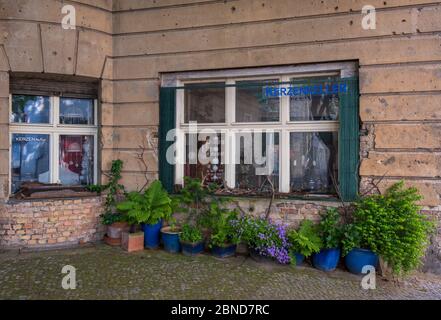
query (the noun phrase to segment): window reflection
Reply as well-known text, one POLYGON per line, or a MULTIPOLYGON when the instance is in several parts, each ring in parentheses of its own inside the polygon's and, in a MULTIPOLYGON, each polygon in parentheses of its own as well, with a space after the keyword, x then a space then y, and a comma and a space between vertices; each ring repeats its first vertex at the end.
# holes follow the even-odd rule
POLYGON ((225 122, 225 90, 224 83, 206 83, 203 88, 201 84, 195 85, 190 84, 186 85, 185 96, 185 109, 184 107, 185 122, 195 121, 202 123, 221 123, 225 122), (217 86, 223 86, 221 87, 215 87, 217 86))
POLYGON ((11 122, 14 123, 41 124, 50 124, 50 98, 46 96, 15 95, 12 95, 12 107, 11 122))
POLYGON ((12 163, 11 167, 12 189, 13 193, 17 192, 23 182, 35 182, 48 183, 50 179, 49 172, 49 135, 39 134, 12 134, 12 163))
MULTIPOLYGON (((311 121, 338 120, 339 108, 339 100, 338 93, 329 93, 337 86, 338 89, 338 83, 327 81, 322 82, 324 83, 308 85, 300 85, 307 91, 313 92, 311 93, 303 93, 290 97, 290 121, 311 121)), ((295 84, 292 86, 299 88, 295 84)))
POLYGON ((236 122, 275 122, 279 121, 280 99, 279 97, 269 97, 264 94, 264 88, 267 86, 260 83, 272 83, 277 82, 277 78, 273 80, 259 81, 243 81, 237 82, 238 86, 236 88, 236 122))
POLYGON ((59 120, 60 124, 79 125, 94 125, 94 103, 92 99, 61 98, 60 99, 60 118, 59 120))
POLYGON ((338 148, 337 143, 337 132, 315 132, 313 133, 290 133, 290 183, 292 192, 309 192, 326 193, 333 192, 333 179, 337 179, 337 152, 338 148))
POLYGON ((93 173, 94 164, 93 166, 94 143, 93 136, 79 135, 60 135, 60 150, 59 173, 60 182, 64 185, 85 185, 93 183, 93 173))
POLYGON ((240 159, 236 159, 236 188, 243 189, 250 189, 264 192, 271 191, 271 182, 275 189, 278 190, 279 180, 279 133, 240 133, 235 136, 238 155, 240 159), (272 157, 268 157, 270 151, 272 151, 272 157), (273 161, 267 161, 268 159, 273 161))

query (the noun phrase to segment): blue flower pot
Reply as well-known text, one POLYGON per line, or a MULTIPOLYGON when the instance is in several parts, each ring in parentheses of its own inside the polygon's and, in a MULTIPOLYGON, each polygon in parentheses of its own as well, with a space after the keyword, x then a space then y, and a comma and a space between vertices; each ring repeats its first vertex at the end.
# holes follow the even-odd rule
POLYGON ((216 257, 221 258, 225 258, 230 257, 235 255, 237 245, 232 245, 220 246, 213 246, 211 250, 212 254, 216 257))
POLYGON ((364 266, 370 265, 377 269, 379 258, 377 254, 370 250, 364 249, 355 248, 348 253, 345 258, 345 262, 346 266, 351 273, 358 274, 362 274, 362 270, 364 266))
POLYGON ((162 242, 166 251, 172 253, 176 253, 180 252, 181 248, 179 234, 180 236, 180 231, 172 231, 171 227, 165 227, 161 229, 161 232, 162 242))
POLYGON ((202 240, 201 242, 195 243, 193 243, 181 242, 182 252, 184 255, 191 256, 197 255, 203 252, 205 248, 205 244, 202 240))
POLYGON ((313 254, 312 258, 313 266, 318 269, 326 272, 335 270, 338 264, 340 256, 340 249, 338 248, 332 248, 330 249, 322 249, 319 253, 313 254))
POLYGON ((144 224, 143 223, 142 228, 144 232, 144 247, 147 248, 152 249, 156 249, 159 247, 160 239, 160 232, 162 225, 162 221, 161 219, 158 223, 154 224, 144 224))
POLYGON ((305 256, 299 253, 294 253, 294 254, 296 261, 296 265, 298 266, 302 265, 305 259, 305 256))

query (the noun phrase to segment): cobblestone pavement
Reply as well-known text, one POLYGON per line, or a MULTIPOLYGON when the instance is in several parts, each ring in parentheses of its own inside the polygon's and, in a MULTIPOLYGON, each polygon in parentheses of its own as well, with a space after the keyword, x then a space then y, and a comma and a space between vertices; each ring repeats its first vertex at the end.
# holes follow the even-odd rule
POLYGON ((0 254, 0 299, 232 299, 236 300, 241 299, 441 299, 441 277, 427 274, 414 274, 405 281, 393 282, 377 278, 377 289, 368 291, 361 289, 361 278, 341 270, 330 273, 324 273, 309 267, 292 267, 258 263, 243 256, 222 260, 206 255, 191 258, 181 255, 174 255, 159 251, 146 251, 129 254, 120 249, 102 245, 65 250, 25 253, 20 254, 11 252, 0 254), (65 275, 60 272, 64 265, 73 265, 77 271, 77 288, 73 290, 64 290, 61 286, 62 279, 65 275))

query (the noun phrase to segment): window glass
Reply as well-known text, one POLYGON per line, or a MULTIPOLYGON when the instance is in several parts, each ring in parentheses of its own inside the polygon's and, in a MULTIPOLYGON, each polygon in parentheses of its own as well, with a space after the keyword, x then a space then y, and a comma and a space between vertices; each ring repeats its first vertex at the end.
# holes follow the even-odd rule
POLYGON ((236 93, 236 122, 278 122, 280 118, 280 98, 277 96, 267 96, 264 89, 268 86, 263 83, 273 83, 279 81, 276 79, 271 80, 259 81, 241 81, 237 82, 236 93))
POLYGON ((94 171, 93 173, 94 163, 94 141, 93 136, 83 135, 60 135, 59 156, 59 178, 62 184, 67 185, 85 185, 93 183, 94 171))
POLYGON ((185 106, 184 117, 186 123, 193 121, 204 123, 225 123, 225 90, 224 83, 206 83, 204 84, 195 84, 185 85, 185 106))
POLYGON ((337 138, 338 134, 333 132, 296 133, 290 133, 290 184, 292 192, 309 192, 326 193, 333 192, 333 179, 338 180, 337 171, 338 166, 337 163, 337 138))
POLYGON ((206 185, 211 183, 222 184, 224 180, 224 165, 222 160, 224 151, 223 138, 221 138, 221 134, 214 135, 207 137, 202 141, 198 141, 198 138, 196 134, 186 134, 186 162, 184 172, 185 176, 193 178, 197 178, 204 182, 206 185), (194 150, 190 150, 193 145, 197 146, 194 150), (189 141, 193 138, 193 142, 189 141))
POLYGON ((271 191, 271 182, 275 189, 278 190, 279 180, 279 136, 278 132, 270 133, 239 133, 235 135, 236 151, 236 167, 235 171, 236 177, 236 188, 245 189, 260 192, 264 192, 271 191), (271 151, 272 157, 268 157, 271 151))
POLYGON ((307 121, 334 120, 338 120, 339 104, 339 93, 343 88, 337 82, 325 81, 320 83, 312 82, 311 84, 303 83, 301 85, 293 84, 291 92, 293 93, 290 97, 290 121, 307 121))
POLYGON ((49 160, 50 156, 49 147, 50 139, 49 135, 43 134, 12 134, 11 171, 12 189, 13 193, 18 191, 23 182, 36 182, 47 183, 50 181, 49 168, 49 160))
POLYGON ((60 99, 60 109, 59 122, 60 124, 77 125, 94 125, 94 101, 91 99, 62 98, 60 99))
POLYGON ((41 124, 50 124, 50 112, 51 108, 50 103, 50 98, 46 96, 17 95, 16 95, 12 95, 12 106, 11 123, 41 124))

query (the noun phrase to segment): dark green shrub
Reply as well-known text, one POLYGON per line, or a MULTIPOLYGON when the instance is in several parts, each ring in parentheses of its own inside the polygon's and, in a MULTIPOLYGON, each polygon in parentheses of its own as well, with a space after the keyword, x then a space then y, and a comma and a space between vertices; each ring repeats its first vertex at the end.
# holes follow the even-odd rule
POLYGON ((353 224, 346 229, 349 238, 344 240, 344 251, 347 252, 354 247, 368 248, 381 256, 392 268, 395 274, 408 272, 418 267, 429 243, 429 238, 434 229, 434 223, 420 213, 421 208, 416 204, 422 198, 417 189, 404 187, 404 182, 400 181, 389 188, 384 195, 372 195, 364 198, 357 202, 355 211, 353 224))
POLYGON ((339 212, 337 208, 327 208, 327 211, 323 214, 321 214, 321 220, 318 225, 318 233, 321 239, 322 243, 322 249, 339 248, 341 244, 343 233, 343 228, 341 222, 341 217, 339 212))

